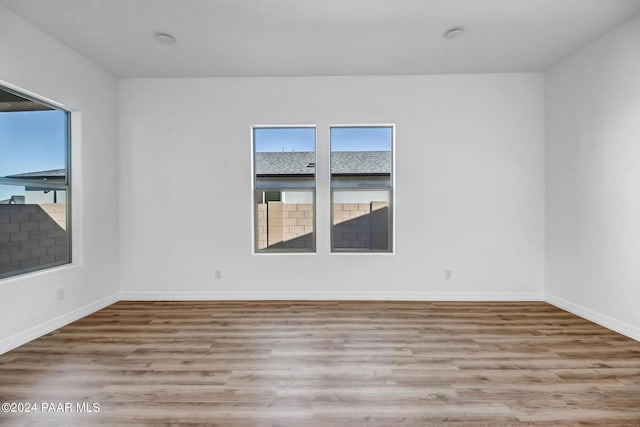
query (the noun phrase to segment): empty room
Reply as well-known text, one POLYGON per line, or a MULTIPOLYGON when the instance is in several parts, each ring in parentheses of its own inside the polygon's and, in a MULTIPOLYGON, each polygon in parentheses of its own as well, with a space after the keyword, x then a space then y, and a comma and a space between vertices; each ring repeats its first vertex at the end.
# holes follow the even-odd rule
POLYGON ((0 0, 0 426, 174 425, 273 426, 421 425, 640 425, 640 0, 0 0))

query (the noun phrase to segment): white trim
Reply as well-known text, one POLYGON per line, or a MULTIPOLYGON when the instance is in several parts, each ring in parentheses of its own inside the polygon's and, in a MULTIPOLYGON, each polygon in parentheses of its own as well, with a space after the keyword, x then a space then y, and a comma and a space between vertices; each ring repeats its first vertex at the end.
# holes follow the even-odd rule
POLYGON ((30 272, 17 274, 17 275, 0 278, 0 288, 3 284, 18 281, 25 280, 36 277, 49 274, 54 274, 61 271, 66 270, 71 270, 79 268, 81 265, 78 264, 72 261, 71 263, 63 264, 30 272))
POLYGON ((546 293, 544 301, 548 303, 604 327, 619 333, 640 342, 640 328, 590 309, 558 297, 546 293))
MULTIPOLYGON (((377 124, 329 124, 329 133, 334 128, 366 128, 386 128, 390 127, 392 130, 392 139, 391 156, 392 160, 391 183, 390 191, 391 195, 390 203, 392 208, 391 215, 392 222, 391 227, 391 251, 382 251, 378 252, 374 251, 365 252, 333 251, 331 241, 329 254, 343 255, 345 254, 368 255, 380 255, 382 254, 395 256, 396 252, 396 216, 397 212, 396 199, 396 146, 396 123, 391 123, 383 124, 379 123, 377 124)), ((331 184, 331 168, 329 174, 329 190, 331 195, 330 206, 331 215, 330 222, 332 225, 333 221, 332 203, 333 199, 333 190, 331 184)), ((329 152, 331 155, 331 138, 329 138, 329 152)), ((329 167, 331 162, 329 158, 329 167)))
POLYGON ((83 115, 81 111, 71 111, 70 144, 71 158, 71 162, 69 166, 71 173, 70 183, 71 209, 71 261, 72 265, 79 266, 83 265, 84 246, 83 229, 84 231, 83 216, 84 206, 83 183, 84 182, 82 160, 83 134, 82 130, 83 120, 83 115))
POLYGON ((318 124, 299 124, 297 125, 252 125, 250 129, 251 133, 250 142, 251 140, 251 171, 252 175, 251 182, 251 196, 250 200, 251 204, 251 241, 251 256, 274 255, 303 255, 301 254, 313 255, 317 255, 317 224, 316 217, 318 209, 317 206, 317 193, 318 181, 317 174, 318 154, 318 124), (299 129, 310 128, 314 128, 314 156, 316 165, 314 175, 313 200, 313 220, 314 234, 313 241, 315 246, 313 251, 298 252, 294 251, 270 252, 260 252, 256 250, 256 221, 255 216, 256 204, 255 197, 257 190, 255 183, 256 179, 255 162, 255 129, 286 129, 294 128, 299 129))
POLYGON ((9 89, 23 94, 36 100, 42 101, 49 104, 62 109, 66 109, 65 105, 62 103, 47 97, 41 95, 37 93, 26 89, 20 86, 11 83, 4 80, 0 80, 0 86, 3 86, 9 89))
POLYGON ((0 355, 119 301, 142 300, 146 301, 199 300, 222 301, 237 300, 306 300, 367 301, 476 301, 480 302, 497 301, 522 302, 533 301, 543 301, 638 341, 640 341, 640 328, 634 326, 552 295, 533 292, 367 292, 261 292, 208 291, 196 292, 172 291, 125 291, 101 299, 0 341, 0 355))
POLYGON ((94 302, 62 315, 7 338, 0 340, 0 355, 27 343, 86 316, 104 308, 118 301, 117 294, 114 294, 94 302))
POLYGON ((120 300, 128 301, 135 300, 158 301, 187 300, 209 300, 213 301, 232 300, 319 300, 352 301, 356 300, 369 301, 389 300, 398 301, 537 301, 543 301, 543 294, 536 292, 462 292, 458 293, 452 292, 254 292, 212 291, 188 292, 180 291, 122 291, 120 295, 120 300))
POLYGON ((354 251, 350 251, 346 250, 341 252, 329 252, 329 256, 386 256, 396 256, 396 252, 378 251, 358 252, 356 248, 354 251))

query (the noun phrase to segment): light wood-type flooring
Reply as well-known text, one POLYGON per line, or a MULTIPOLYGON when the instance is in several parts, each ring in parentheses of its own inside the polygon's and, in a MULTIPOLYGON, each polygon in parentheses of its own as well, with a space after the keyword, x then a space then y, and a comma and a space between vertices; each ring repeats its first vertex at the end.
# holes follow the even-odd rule
POLYGON ((0 413, 0 425, 190 425, 211 424, 224 426, 469 425, 640 425, 640 343, 544 303, 413 302, 120 302, 0 356, 0 402, 28 402, 38 404, 37 413, 0 413), (72 411, 43 414, 41 406, 68 402, 73 405, 72 411), (100 412, 80 412, 77 403, 98 404, 100 412))

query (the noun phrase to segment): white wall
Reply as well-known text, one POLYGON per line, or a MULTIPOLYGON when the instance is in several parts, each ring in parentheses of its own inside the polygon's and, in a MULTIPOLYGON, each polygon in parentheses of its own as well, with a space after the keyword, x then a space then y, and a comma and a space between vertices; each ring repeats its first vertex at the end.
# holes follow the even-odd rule
POLYGON ((451 75, 398 77, 243 78, 199 79, 128 79, 119 81, 120 239, 122 297, 127 298, 372 298, 541 299, 544 285, 544 86, 542 74, 502 74, 498 75, 451 75), (330 124, 380 124, 396 124, 396 253, 392 255, 329 255, 328 137, 330 124), (318 124, 317 255, 252 255, 251 214, 250 126, 277 124, 318 124), (444 280, 444 269, 453 269, 454 280, 444 280), (214 269, 223 270, 223 280, 214 280, 214 269))
POLYGON ((640 340, 640 224, 639 173, 640 141, 640 16, 554 67, 546 76, 546 88, 540 74, 465 75, 398 77, 203 79, 133 79, 120 81, 0 6, 0 80, 60 102, 74 112, 73 265, 0 281, 0 353, 116 300, 119 278, 123 298, 322 298, 541 299, 545 285, 545 239, 546 235, 546 298, 554 303, 640 340), (394 255, 329 255, 328 129, 331 124, 381 124, 396 124, 396 250, 394 255), (252 255, 251 215, 250 126, 273 124, 318 124, 318 253, 314 255, 252 255), (56 289, 65 287, 65 300, 56 301, 56 289), (223 280, 214 280, 213 269, 223 270, 223 280), (444 269, 453 270, 454 280, 444 280, 444 269))
POLYGON ((389 191, 377 191, 373 190, 365 191, 357 191, 353 190, 341 191, 334 191, 334 203, 370 203, 373 201, 381 201, 390 202, 389 191))
MULTIPOLYGON (((283 203, 289 203, 294 204, 299 203, 303 204, 307 203, 313 203, 313 191, 282 191, 281 198, 283 203)), ((207 197, 210 197, 210 194, 207 194, 207 197)))
POLYGON ((62 191, 57 190, 44 192, 46 190, 25 190, 24 193, 25 198, 24 201, 25 204, 33 204, 54 203, 55 199, 55 203, 66 204, 66 191, 62 190, 62 191))
POLYGON ((8 279, 0 280, 0 353, 38 336, 94 310, 114 300, 118 289, 117 276, 118 265, 117 248, 118 229, 117 198, 116 89, 116 81, 112 76, 0 6, 0 81, 17 86, 62 103, 73 112, 73 213, 73 265, 8 279), (63 301, 56 300, 56 289, 64 287, 67 295, 63 301))
POLYGON ((554 67, 546 76, 547 166, 547 253, 546 292, 551 302, 640 340, 640 39, 640 15, 554 67))

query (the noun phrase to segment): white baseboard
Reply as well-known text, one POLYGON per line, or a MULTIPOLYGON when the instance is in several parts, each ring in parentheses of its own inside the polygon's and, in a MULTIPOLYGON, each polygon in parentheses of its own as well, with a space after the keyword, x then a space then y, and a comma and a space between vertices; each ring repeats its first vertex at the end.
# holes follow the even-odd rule
POLYGON ((121 300, 135 301, 133 300, 159 301, 182 300, 205 300, 218 301, 241 300, 364 300, 422 301, 543 301, 543 294, 534 292, 396 292, 265 292, 261 293, 253 292, 213 291, 192 292, 186 291, 124 291, 119 294, 121 300))
POLYGON ((626 336, 640 342, 640 328, 634 326, 598 312, 568 301, 562 298, 547 294, 545 295, 545 301, 559 308, 581 317, 626 336))
POLYGON ((37 338, 47 334, 57 329, 110 305, 118 301, 117 294, 114 294, 84 306, 24 331, 4 339, 0 340, 0 355, 37 338))

